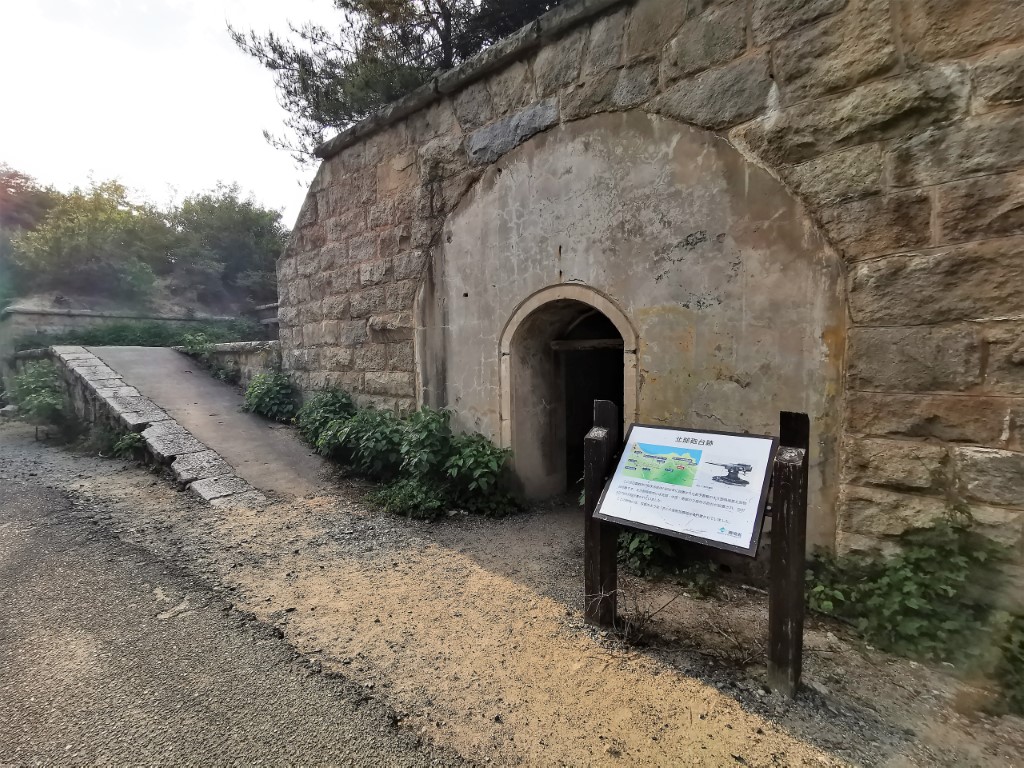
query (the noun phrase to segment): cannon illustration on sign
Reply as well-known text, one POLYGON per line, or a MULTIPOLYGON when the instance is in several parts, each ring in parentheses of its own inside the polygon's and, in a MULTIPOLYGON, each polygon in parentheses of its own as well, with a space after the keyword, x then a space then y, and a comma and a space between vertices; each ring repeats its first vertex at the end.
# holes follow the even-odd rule
POLYGON ((752 471, 753 467, 748 464, 729 464, 713 462, 706 463, 726 468, 727 474, 713 477, 714 481, 726 484, 738 486, 745 486, 749 485, 749 481, 741 478, 740 473, 746 474, 752 471))

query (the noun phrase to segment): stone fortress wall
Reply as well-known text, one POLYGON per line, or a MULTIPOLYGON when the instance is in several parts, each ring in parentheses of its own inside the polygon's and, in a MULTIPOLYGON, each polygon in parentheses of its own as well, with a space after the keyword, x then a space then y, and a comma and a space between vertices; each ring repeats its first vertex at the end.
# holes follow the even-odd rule
MULTIPOLYGON (((833 291, 818 303, 817 345, 803 345, 819 473, 814 541, 847 550, 889 546, 899 532, 965 504, 990 534, 1020 548, 1024 516, 1024 10, 1019 0, 585 0, 567 3, 486 52, 328 142, 319 150, 323 160, 278 267, 282 363, 305 391, 338 385, 381 407, 410 408, 421 402, 452 405, 454 373, 446 365, 450 306, 453 259, 475 202, 535 157, 554 141, 585 142, 591 125, 613 137, 615 118, 662 137, 667 124, 722 153, 715 182, 727 207, 743 197, 744 178, 797 204, 784 218, 802 221, 807 231, 798 239, 792 221, 785 225, 789 245, 806 252, 807 280, 779 298, 800 303, 800 291, 833 291), (749 166, 734 179, 734 154, 749 166)), ((775 376, 761 392, 741 359, 723 378, 735 376, 742 393, 778 411, 782 379, 775 376)), ((645 392, 659 376, 639 370, 636 416, 648 416, 645 392)), ((500 416, 502 394, 488 379, 476 397, 493 401, 500 416)), ((484 413, 473 426, 504 440, 500 424, 484 413)), ((588 262, 584 285, 603 279, 604 266, 588 262)), ((772 246, 763 239, 750 247, 769 266, 772 246)), ((704 313, 726 310, 696 303, 689 318, 703 323, 704 313)), ((741 211, 733 219, 757 229, 757 212, 741 211)), ((731 429, 743 427, 738 412, 717 413, 731 429)), ((502 278, 518 276, 515 260, 498 264, 502 278)), ((643 369, 644 328, 640 327, 636 363, 643 369)), ((681 398, 679 416, 692 426, 687 399, 681 398)), ((485 352, 496 368, 505 359, 497 348, 485 352)), ((629 274, 648 268, 642 258, 629 274)), ((739 298, 758 295, 752 285, 739 298)))

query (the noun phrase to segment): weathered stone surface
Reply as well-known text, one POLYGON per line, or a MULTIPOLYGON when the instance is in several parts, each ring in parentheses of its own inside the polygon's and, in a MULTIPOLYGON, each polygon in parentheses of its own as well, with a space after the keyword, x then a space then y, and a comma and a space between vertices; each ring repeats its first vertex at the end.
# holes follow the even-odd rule
POLYGON ((883 486, 898 490, 927 491, 938 492, 943 488, 944 465, 947 454, 945 446, 920 441, 850 438, 844 442, 843 482, 864 486, 883 486))
POLYGON ((349 369, 352 365, 354 354, 352 347, 336 345, 323 351, 321 355, 320 365, 328 371, 340 371, 349 369))
POLYGON ((487 81, 487 85, 495 115, 500 116, 523 109, 537 100, 536 88, 530 67, 525 62, 516 62, 493 76, 487 81))
POLYGON ((104 402, 115 412, 120 413, 136 412, 155 407, 151 401, 140 395, 135 396, 123 397, 112 396, 104 398, 104 402))
MULTIPOLYGON (((104 365, 80 365, 73 361, 69 366, 75 373, 87 381, 108 379, 118 377, 115 371, 104 365)), ((86 359, 85 363, 91 362, 86 359)))
POLYGON ((935 327, 920 326, 911 328, 855 328, 850 330, 848 352, 848 382, 852 389, 881 391, 897 393, 920 392, 964 391, 981 383, 981 366, 982 348, 975 328, 968 326, 935 327))
POLYGON ((780 169, 784 179, 803 198, 816 208, 872 195, 881 191, 883 167, 881 144, 869 144, 835 152, 795 166, 788 166, 780 169))
POLYGON ((707 71, 681 82, 654 100, 650 105, 653 111, 702 127, 714 130, 728 127, 749 120, 765 110, 773 83, 769 73, 769 64, 767 54, 743 59, 721 68, 707 71))
POLYGON ((752 23, 754 42, 760 44, 774 40, 812 22, 841 10, 846 6, 848 0, 753 0, 752 23))
POLYGON ((882 437, 900 437, 935 439, 948 442, 978 444, 992 446, 1019 447, 1024 429, 1024 398, 1018 399, 999 397, 969 397, 949 395, 903 395, 851 391, 847 399, 847 426, 852 433, 882 437))
POLYGON ((1024 37, 1024 17, 1019 0, 901 0, 896 6, 896 16, 901 28, 907 58, 912 63, 923 60, 928 61, 969 55, 990 44, 1024 37))
POLYGON ((200 479, 229 476, 234 474, 234 470, 214 451, 210 450, 176 457, 172 463, 171 470, 179 483, 188 484, 200 479))
POLYGON ((587 78, 562 92, 561 99, 562 121, 569 121, 583 118, 597 112, 633 107, 647 101, 657 90, 658 75, 656 66, 652 63, 643 63, 587 78))
POLYGON ((135 412, 125 413, 120 413, 116 415, 117 419, 128 429, 132 431, 136 431, 145 426, 169 420, 170 418, 166 413, 154 405, 150 408, 135 412))
POLYGON ((167 462, 180 455, 196 453, 209 449, 189 433, 169 432, 148 437, 144 436, 147 447, 158 461, 167 462))
POLYGON ((662 60, 661 69, 662 83, 669 83, 737 58, 745 51, 747 43, 746 12, 745 2, 733 2, 722 7, 716 7, 684 24, 678 35, 667 44, 662 60))
POLYGON ((826 94, 848 89, 868 80, 894 71, 899 62, 889 12, 890 0, 851 0, 846 10, 833 18, 780 40, 773 49, 774 72, 781 85, 785 101, 791 103, 826 94))
POLYGON ((624 109, 636 106, 650 99, 656 93, 658 82, 658 74, 657 67, 652 63, 641 63, 636 65, 623 68, 619 70, 616 82, 611 94, 610 103, 611 107, 617 109, 624 109))
POLYGON ((928 527, 947 515, 947 504, 944 498, 892 492, 880 489, 846 486, 841 490, 838 513, 839 528, 846 532, 881 538, 898 536, 912 529, 928 527))
MULTIPOLYGON (((384 197, 414 187, 419 180, 415 163, 416 159, 415 151, 409 149, 378 164, 377 169, 377 196, 384 197)), ((372 200, 367 200, 363 202, 372 202, 372 200)))
POLYGON ((363 343, 368 339, 368 335, 365 320, 354 320, 345 323, 342 330, 341 343, 348 346, 355 346, 363 343))
POLYGON ((241 478, 234 476, 201 479, 189 484, 189 491, 204 501, 211 501, 236 494, 241 494, 255 490, 251 485, 241 478))
POLYGON ((780 110, 731 132, 731 138, 773 164, 796 163, 811 159, 831 150, 900 137, 949 120, 964 113, 967 107, 969 83, 966 71, 961 67, 948 65, 864 85, 845 95, 802 103, 780 110))
POLYGON ((1000 237, 1024 233, 1024 174, 1018 173, 966 180, 946 185, 939 189, 938 208, 942 243, 953 243, 976 239, 1000 237))
POLYGON ((590 27, 590 41, 583 61, 582 72, 584 76, 599 72, 604 72, 616 67, 621 63, 623 52, 624 34, 627 15, 625 10, 620 10, 612 14, 601 17, 590 27))
POLYGON ((0 418, 14 418, 18 416, 19 410, 18 406, 11 404, 13 405, 7 405, 0 409, 0 418))
POLYGON ((484 125, 494 117, 494 110, 486 84, 481 81, 469 86, 453 95, 453 109, 463 131, 471 131, 484 125))
POLYGON ((366 372, 371 371, 383 371, 387 369, 387 362, 388 358, 387 347, 386 343, 366 343, 355 349, 354 365, 358 370, 366 372))
POLYGON ((402 280, 410 278, 419 278, 422 274, 430 255, 424 251, 413 251, 406 253, 400 254, 394 258, 393 263, 394 275, 396 280, 402 280))
POLYGON ((415 364, 413 343, 409 341, 388 344, 387 352, 388 356, 388 369, 395 371, 404 371, 411 372, 415 370, 415 364))
POLYGON ((464 139, 462 134, 440 136, 423 145, 418 152, 421 178, 425 181, 447 178, 463 171, 468 166, 468 160, 464 147, 464 139))
POLYGON ((419 280, 414 279, 396 282, 386 287, 386 309, 390 312, 396 312, 412 309, 415 297, 419 287, 419 280))
POLYGON ((985 503, 1024 508, 1024 453, 987 448, 969 447, 957 447, 954 452, 956 473, 960 482, 959 487, 965 491, 968 499, 985 503))
POLYGON ((998 107, 1024 103, 1024 45, 1013 49, 998 51, 979 60, 974 66, 973 75, 975 103, 979 106, 988 107, 998 107))
POLYGON ((1016 316, 1024 311, 1021 287, 1024 283, 1024 239, 1016 238, 955 247, 933 253, 890 257, 852 265, 849 277, 849 304, 854 323, 877 325, 910 325, 1016 316))
POLYGON ((625 58, 627 62, 652 53, 658 53, 691 12, 688 2, 672 2, 666 3, 660 0, 639 0, 632 8, 627 25, 625 40, 625 58))
POLYGON ((415 388, 414 377, 412 373, 397 371, 389 371, 387 372, 368 372, 365 376, 364 388, 368 394, 381 395, 402 396, 409 397, 415 395, 415 388))
POLYGON ((136 388, 129 386, 118 386, 114 387, 102 386, 104 387, 96 386, 94 389, 95 394, 100 397, 106 398, 119 397, 117 398, 136 397, 141 397, 141 393, 136 388))
POLYGON ((390 279, 391 264, 390 259, 380 259, 361 264, 359 268, 359 278, 361 286, 374 286, 387 281, 390 279))
POLYGON ((848 261, 908 250, 926 245, 930 242, 931 198, 925 191, 912 191, 868 198, 821 208, 818 217, 827 234, 848 261))
POLYGON ((1024 394, 1024 322, 1007 322, 985 328, 984 337, 988 350, 985 383, 986 389, 993 393, 1008 395, 1024 394))
POLYGON ((551 44, 544 46, 537 54, 533 63, 533 69, 538 95, 542 97, 550 95, 577 79, 580 73, 582 56, 587 34, 587 29, 580 29, 551 44))
POLYGON ((51 347, 54 354, 66 360, 69 360, 76 356, 93 356, 84 346, 64 345, 56 345, 51 347))
POLYGON ((468 150, 471 161, 477 164, 491 163, 532 136, 556 124, 559 116, 557 99, 548 99, 488 126, 472 133, 468 140, 468 150))
POLYGON ((367 317, 376 312, 380 312, 385 306, 385 295, 383 286, 377 286, 352 294, 351 298, 350 313, 353 318, 360 318, 367 317))
POLYGON ((461 129, 456 118, 450 98, 445 98, 433 104, 410 115, 407 121, 408 139, 412 146, 420 145, 438 136, 460 133, 461 129))
POLYGON ((1016 551, 1018 555, 1023 551, 1021 546, 1024 541, 1024 511, 988 506, 975 503, 969 503, 970 512, 974 523, 974 530, 979 533, 1004 546, 1016 551))
POLYGON ((1019 140, 1024 133, 1024 113, 1015 111, 975 117, 945 128, 936 128, 917 135, 894 142, 888 159, 892 183, 898 186, 916 186, 926 184, 937 184, 970 176, 1016 170, 1024 165, 1024 141, 1019 140))
POLYGON ((414 331, 414 323, 411 312, 405 311, 372 316, 368 323, 369 334, 372 341, 400 341, 412 339, 414 331))

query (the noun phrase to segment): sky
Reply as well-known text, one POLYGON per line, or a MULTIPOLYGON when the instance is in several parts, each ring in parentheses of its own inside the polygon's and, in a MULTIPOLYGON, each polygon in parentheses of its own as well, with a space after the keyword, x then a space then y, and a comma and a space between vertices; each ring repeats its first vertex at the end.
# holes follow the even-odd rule
POLYGON ((118 179, 144 200, 163 206, 223 183, 236 183, 262 205, 282 211, 284 224, 292 226, 315 168, 300 168, 286 151, 272 148, 263 138, 263 129, 282 135, 285 112, 279 107, 271 74, 232 43, 226 25, 248 30, 285 32, 288 21, 336 24, 341 17, 330 0, 0 0, 0 162, 64 191, 96 181, 118 179))

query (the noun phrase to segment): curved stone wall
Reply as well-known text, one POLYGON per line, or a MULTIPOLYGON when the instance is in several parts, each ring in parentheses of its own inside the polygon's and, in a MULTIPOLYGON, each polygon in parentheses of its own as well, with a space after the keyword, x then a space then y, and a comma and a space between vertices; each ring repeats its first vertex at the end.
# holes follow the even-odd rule
POLYGON ((446 219, 485 171, 530 138, 599 113, 642 110, 710 131, 787 186, 843 262, 848 303, 844 407, 830 414, 843 428, 836 543, 843 549, 887 546, 899 532, 966 505, 994 537, 1024 548, 1024 359, 1022 355, 1024 255, 1024 25, 1019 0, 636 0, 581 0, 565 4, 512 37, 323 146, 324 161, 305 201, 290 247, 279 263, 281 338, 285 365, 306 390, 337 384, 380 406, 407 407, 444 397, 432 384, 447 380, 450 367, 426 331, 440 322, 433 305, 414 318, 415 297, 439 295, 433 272, 446 219))

